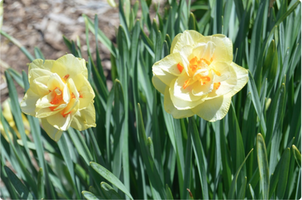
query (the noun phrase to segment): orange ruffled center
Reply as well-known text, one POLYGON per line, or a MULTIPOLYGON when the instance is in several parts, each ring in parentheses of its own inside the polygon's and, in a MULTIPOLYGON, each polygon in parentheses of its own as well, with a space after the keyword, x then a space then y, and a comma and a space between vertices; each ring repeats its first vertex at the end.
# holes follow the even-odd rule
MULTIPOLYGON (((190 60, 189 63, 188 69, 189 79, 186 80, 183 85, 183 89, 185 89, 197 81, 199 81, 201 85, 204 85, 211 81, 211 77, 208 75, 208 71, 211 70, 213 70, 215 74, 219 76, 221 75, 219 72, 212 68, 209 69, 208 67, 211 63, 213 60, 211 57, 210 61, 209 61, 203 58, 198 59, 196 56, 190 60)), ((181 74, 184 68, 184 67, 182 63, 178 63, 177 66, 177 67, 181 74)), ((214 83, 214 87, 216 90, 220 87, 221 83, 219 81, 218 83, 214 83)))
MULTIPOLYGON (((62 104, 66 102, 64 100, 63 97, 63 93, 61 89, 57 87, 54 89, 48 91, 51 93, 52 99, 49 103, 55 105, 48 108, 52 111, 53 111, 57 108, 62 104)), ((64 109, 60 112, 63 117, 65 117, 72 112, 67 109, 71 106, 68 105, 71 104, 73 101, 70 100, 66 108, 64 109), (70 112, 65 112, 68 111, 70 112)), ((62 78, 62 79, 65 84, 66 82, 66 81, 69 77, 69 73, 62 78)), ((70 96, 73 100, 74 99, 76 98, 73 92, 72 94, 71 92, 70 96)), ((82 95, 80 94, 79 98, 82 98, 82 95)))

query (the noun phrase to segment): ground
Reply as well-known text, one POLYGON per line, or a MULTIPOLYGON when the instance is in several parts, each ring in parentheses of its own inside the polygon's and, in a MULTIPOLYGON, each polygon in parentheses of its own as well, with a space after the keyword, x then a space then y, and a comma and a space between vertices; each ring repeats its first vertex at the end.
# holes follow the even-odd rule
MULTIPOLYGON (((42 51, 46 59, 56 59, 67 53, 68 50, 63 41, 63 35, 72 40, 76 40, 79 36, 82 46, 82 51, 83 57, 87 59, 87 49, 85 31, 85 25, 82 14, 85 14, 93 19, 95 14, 98 14, 99 27, 109 39, 114 40, 117 28, 119 24, 118 9, 110 7, 106 0, 53 0, 49 1, 43 0, 4 0, 3 7, 4 12, 3 17, 3 23, 2 30, 19 41, 33 56, 34 54, 34 48, 37 47, 42 51)), ((0 50, 0 84, 1 102, 8 98, 8 91, 6 82, 4 80, 4 71, 8 66, 20 72, 24 69, 27 73, 27 64, 30 62, 25 55, 21 52, 19 48, 4 37, 0 36, 1 41, 0 50)), ((105 47, 100 44, 100 53, 105 70, 105 76, 110 69, 109 52, 105 47)), ((91 33, 90 41, 91 51, 95 52, 94 46, 95 42, 94 37, 91 33)), ((20 101, 25 91, 21 87, 17 87, 20 101)))

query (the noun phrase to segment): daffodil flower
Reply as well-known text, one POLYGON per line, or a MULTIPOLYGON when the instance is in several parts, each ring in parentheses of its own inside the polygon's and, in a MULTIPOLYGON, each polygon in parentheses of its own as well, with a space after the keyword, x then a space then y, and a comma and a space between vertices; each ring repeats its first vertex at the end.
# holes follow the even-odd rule
POLYGON ((30 87, 26 93, 21 103, 21 108, 24 113, 40 118, 41 118, 42 126, 47 133, 53 140, 58 141, 62 134, 62 132, 67 130, 70 126, 78 130, 84 130, 90 127, 95 127, 95 109, 93 104, 93 100, 95 95, 91 86, 87 79, 88 78, 88 74, 84 59, 77 58, 70 54, 68 54, 56 60, 47 60, 35 59, 29 66, 29 74, 28 76, 30 87))
POLYGON ((232 41, 225 36, 220 34, 209 36, 204 36, 197 32, 190 30, 177 35, 172 42, 170 54, 161 60, 155 63, 152 68, 153 72, 153 76, 152 81, 155 88, 164 95, 164 109, 175 118, 182 118, 192 116, 196 114, 206 120, 211 122, 222 119, 227 113, 229 109, 231 101, 231 97, 244 87, 248 80, 248 71, 233 62, 233 52, 232 41))
MULTIPOLYGON (((10 103, 10 99, 8 99, 4 101, 1 106, 2 106, 2 113, 4 117, 8 123, 11 128, 13 129, 16 134, 18 138, 21 138, 21 136, 18 130, 13 117, 11 110, 10 103)), ((6 132, 5 134, 5 130, 0 120, 0 131, 1 133, 8 142, 9 142, 9 138, 7 137, 13 138, 11 132, 6 132)), ((21 114, 23 123, 24 125, 26 135, 28 135, 30 131, 30 126, 28 121, 24 114, 21 114)))

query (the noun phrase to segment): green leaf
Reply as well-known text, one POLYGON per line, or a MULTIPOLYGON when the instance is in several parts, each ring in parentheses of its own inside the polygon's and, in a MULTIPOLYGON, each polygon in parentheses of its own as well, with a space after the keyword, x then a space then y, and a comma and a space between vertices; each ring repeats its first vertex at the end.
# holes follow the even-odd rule
POLYGON ((258 164, 260 175, 260 181, 263 198, 264 199, 268 199, 269 197, 269 169, 268 164, 266 147, 265 142, 261 134, 259 133, 257 136, 257 156, 258 164))
MULTIPOLYGON (((11 169, 6 166, 4 166, 4 168, 7 174, 8 178, 11 182, 22 199, 31 199, 35 198, 33 196, 28 189, 14 173, 11 169)), ((34 187, 33 185, 32 187, 34 187)))
POLYGON ((189 29, 192 30, 197 30, 196 20, 194 14, 192 13, 190 13, 189 24, 189 29))
MULTIPOLYGON (((9 194, 10 198, 15 199, 19 199, 20 197, 14 187, 11 182, 7 177, 7 174, 5 173, 4 166, 1 166, 1 171, 0 175, 1 179, 5 186, 9 194)), ((1 194, 1 198, 4 197, 4 194, 1 194)), ((1 165, 3 165, 3 161, 1 161, 1 165)), ((3 150, 2 148, 2 152, 3 154, 3 150)), ((4 139, 3 137, 2 140, 4 139)))
POLYGON ((255 196, 254 191, 250 183, 249 185, 249 189, 251 196, 253 200, 255 199, 255 196))
POLYGON ((43 54, 39 48, 37 47, 35 47, 34 50, 35 55, 36 59, 40 59, 45 60, 45 58, 43 54))
POLYGON ((23 82, 22 75, 18 73, 18 72, 11 68, 8 68, 7 70, 14 80, 23 88, 24 88, 24 84, 23 82))
POLYGON ((236 186, 238 176, 241 170, 241 169, 249 156, 253 150, 252 148, 249 153, 248 153, 240 167, 238 169, 233 179, 232 183, 228 196, 229 199, 234 199, 235 188, 236 186))
POLYGON ((75 182, 74 167, 73 162, 71 158, 68 142, 67 144, 67 135, 65 134, 63 134, 59 141, 57 143, 59 147, 60 151, 68 169, 69 175, 72 181, 72 183, 71 183, 74 189, 78 199, 79 197, 80 199, 80 194, 78 192, 77 188, 75 186, 75 182))
MULTIPOLYGON (((21 115, 21 111, 18 99, 18 95, 13 81, 10 75, 6 70, 5 72, 5 76, 8 84, 9 94, 11 101, 11 111, 15 121, 18 131, 20 132, 21 138, 24 144, 26 154, 25 154, 29 162, 30 159, 31 161, 29 150, 27 144, 27 137, 25 131, 23 120, 21 115)), ((33 168, 32 164, 31 167, 33 168)))
POLYGON ((93 193, 86 191, 82 191, 82 193, 85 199, 90 200, 99 200, 99 198, 95 195, 93 193))
POLYGON ((94 162, 90 162, 90 166, 99 174, 108 181, 114 185, 123 192, 129 197, 133 200, 133 198, 129 192, 120 180, 109 171, 107 169, 100 165, 94 162))
POLYGON ((71 128, 69 128, 68 131, 69 135, 75 146, 78 152, 83 158, 88 166, 89 164, 89 162, 93 160, 92 156, 85 142, 84 141, 83 137, 82 137, 80 132, 71 128))
POLYGON ((188 199, 188 195, 189 195, 187 191, 185 190, 188 188, 190 188, 191 175, 192 169, 192 143, 191 136, 193 129, 192 131, 192 126, 188 126, 189 128, 188 133, 188 137, 186 147, 185 163, 186 163, 184 167, 184 184, 182 184, 186 187, 183 187, 183 193, 180 194, 182 194, 181 199, 188 199))
POLYGON ((168 186, 167 184, 166 187, 167 199, 169 199, 173 200, 174 199, 171 191, 169 187, 168 186))
POLYGON ((246 187, 247 181, 247 177, 245 177, 244 180, 244 182, 241 186, 239 190, 239 192, 237 198, 240 199, 245 199, 246 187))
POLYGON ((193 117, 191 117, 189 127, 191 127, 192 125, 191 140, 192 140, 194 153, 197 160, 197 166, 200 180, 201 184, 202 193, 203 199, 209 199, 208 185, 207 182, 206 170, 205 168, 206 164, 204 161, 204 150, 201 142, 199 137, 199 133, 198 131, 193 117))
POLYGON ((279 199, 283 199, 284 197, 285 192, 287 187, 287 182, 289 173, 290 157, 290 150, 288 147, 284 152, 282 158, 284 155, 284 159, 281 158, 280 163, 281 161, 281 166, 278 180, 278 184, 276 197, 279 199))
POLYGON ((104 182, 101 183, 101 188, 104 194, 107 198, 108 199, 122 199, 120 195, 108 184, 104 182))
POLYGON ((268 50, 268 52, 264 62, 264 71, 267 71, 269 79, 270 80, 274 80, 276 76, 278 64, 278 54, 276 44, 274 40, 272 40, 268 50))
POLYGON ((7 38, 8 39, 14 44, 18 47, 20 48, 20 49, 26 56, 31 62, 35 59, 34 58, 27 49, 23 46, 22 46, 20 42, 11 36, 9 35, 5 32, 0 29, 0 34, 7 38))
POLYGON ((98 40, 104 44, 109 50, 114 57, 116 57, 117 54, 116 49, 113 44, 105 35, 99 28, 96 34, 95 30, 94 25, 90 19, 84 14, 83 13, 83 17, 85 21, 85 25, 87 25, 89 29, 92 33, 97 35, 98 40))
POLYGON ((38 189, 38 193, 37 195, 38 199, 43 199, 45 198, 44 189, 45 186, 44 181, 44 177, 43 173, 44 173, 42 168, 39 168, 38 175, 38 183, 37 181, 38 189))
POLYGON ((301 167, 301 154, 295 145, 292 145, 292 151, 296 161, 299 167, 301 167))
POLYGON ((251 93, 252 101, 255 108, 257 114, 260 120, 262 133, 265 135, 266 135, 266 123, 265 123, 263 114, 262 110, 259 96, 256 85, 255 84, 254 79, 250 71, 249 74, 249 80, 247 86, 248 84, 248 88, 251 93))
POLYGON ((161 198, 166 198, 166 194, 165 189, 163 183, 155 166, 154 160, 152 158, 151 154, 147 145, 147 140, 141 110, 140 104, 138 104, 137 108, 138 108, 136 113, 137 123, 138 129, 137 127, 138 142, 140 146, 141 153, 142 159, 146 167, 147 174, 148 174, 151 185, 152 192, 154 197, 161 198))

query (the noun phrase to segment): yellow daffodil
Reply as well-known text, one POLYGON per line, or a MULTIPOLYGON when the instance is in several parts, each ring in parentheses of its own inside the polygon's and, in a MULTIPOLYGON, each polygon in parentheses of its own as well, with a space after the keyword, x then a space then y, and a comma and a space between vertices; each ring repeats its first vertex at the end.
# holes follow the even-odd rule
POLYGON ((152 68, 153 72, 152 82, 156 89, 164 95, 164 109, 175 118, 180 118, 189 117, 195 114, 206 120, 211 122, 222 119, 227 113, 229 109, 231 101, 231 97, 244 87, 248 80, 248 71, 233 62, 233 52, 232 41, 224 35, 219 34, 211 36, 204 36, 197 32, 190 30, 177 35, 172 42, 170 54, 161 60, 155 63, 152 68))
POLYGON ((29 74, 28 76, 30 87, 26 93, 21 103, 21 107, 23 112, 41 119, 42 126, 47 133, 53 140, 58 141, 62 134, 62 131, 66 131, 70 126, 80 131, 91 127, 95 127, 95 110, 93 102, 95 94, 88 80, 88 74, 84 59, 77 58, 70 54, 68 54, 56 60, 47 60, 35 59, 29 66, 29 74))
MULTIPOLYGON (((16 134, 18 138, 21 138, 21 136, 16 126, 11 110, 9 101, 11 101, 8 99, 4 101, 1 106, 2 106, 2 113, 7 122, 8 122, 9 126, 13 129, 16 134)), ((0 120, 0 131, 1 133, 7 141, 9 141, 8 137, 10 137, 12 140, 12 133, 10 132, 5 133, 5 131, 3 125, 0 120)), ((26 134, 28 135, 30 131, 30 126, 28 121, 24 114, 22 114, 22 120, 24 125, 25 131, 26 134)))

